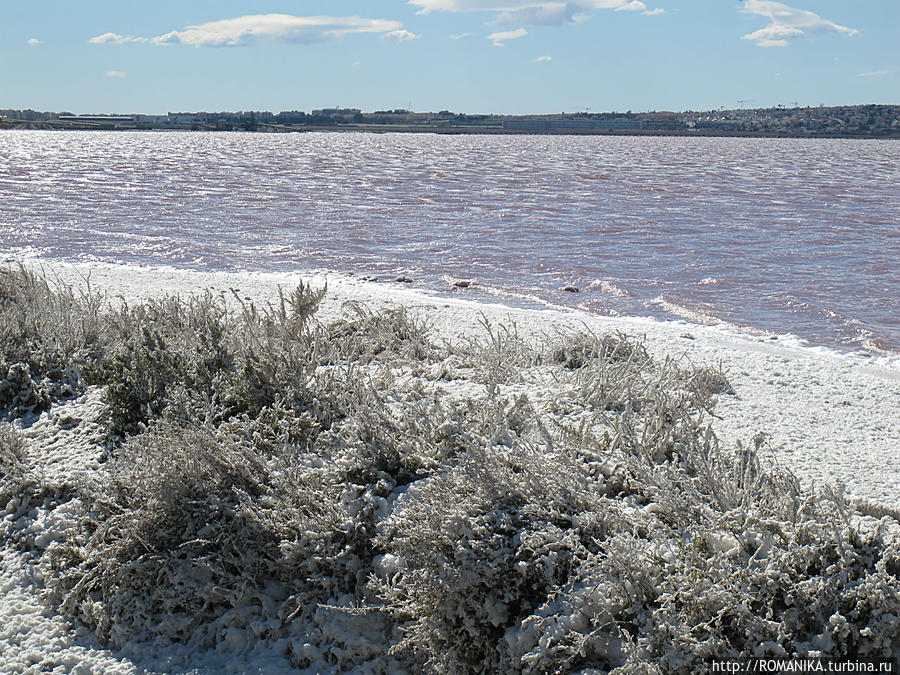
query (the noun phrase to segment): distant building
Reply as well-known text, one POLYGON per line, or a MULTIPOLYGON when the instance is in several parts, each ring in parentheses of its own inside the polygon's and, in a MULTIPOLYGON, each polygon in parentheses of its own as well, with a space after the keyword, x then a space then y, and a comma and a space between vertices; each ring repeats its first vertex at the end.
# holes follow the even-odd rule
POLYGON ((207 118, 204 116, 193 114, 188 114, 170 113, 167 117, 167 124, 183 127, 187 127, 202 126, 207 124, 207 118))
POLYGON ((703 130, 713 130, 732 131, 741 130, 745 127, 741 121, 721 120, 719 121, 703 121, 697 122, 695 128, 703 130))
POLYGON ((60 114, 58 118, 61 121, 87 123, 119 124, 124 123, 134 123, 135 119, 133 115, 101 115, 103 114, 92 115, 60 114))
POLYGON ((168 115, 144 115, 134 115, 134 122, 140 125, 153 126, 163 125, 168 123, 168 115))
POLYGON ((502 124, 504 130, 542 132, 571 131, 584 131, 582 132, 613 130, 639 130, 643 128, 643 121, 624 117, 611 119, 540 119, 518 118, 504 120, 502 124))
POLYGON ((333 108, 326 108, 328 109, 313 110, 311 114, 319 117, 336 116, 355 115, 361 113, 361 109, 333 108))

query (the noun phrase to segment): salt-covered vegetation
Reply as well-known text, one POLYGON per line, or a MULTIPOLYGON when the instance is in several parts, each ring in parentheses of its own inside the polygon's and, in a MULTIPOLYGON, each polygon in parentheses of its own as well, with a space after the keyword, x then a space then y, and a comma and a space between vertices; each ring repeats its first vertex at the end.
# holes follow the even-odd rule
POLYGON ((25 468, 23 460, 24 449, 22 440, 18 432, 8 424, 0 424, 0 507, 5 508, 11 499, 18 495, 26 487, 25 468))
MULTIPOLYGON (((641 342, 622 335, 556 334, 539 341, 521 339, 515 327, 489 324, 468 341, 445 342, 405 310, 375 312, 350 304, 339 321, 323 324, 314 315, 323 293, 303 286, 271 306, 259 307, 235 297, 164 298, 135 307, 54 285, 21 269, 0 272, 0 404, 8 420, 22 424, 91 387, 103 388, 105 433, 96 445, 103 471, 54 493, 73 515, 64 535, 33 549, 49 606, 117 648, 175 643, 245 652, 263 645, 281 650, 301 669, 435 672, 693 672, 714 657, 808 655, 896 658, 900 651, 900 555, 894 510, 868 505, 866 518, 836 490, 805 492, 789 472, 765 462, 765 439, 748 428, 746 444, 723 449, 708 425, 718 397, 734 395, 724 373, 651 358, 641 342)), ((0 429, 0 505, 10 517, 29 518, 15 494, 41 474, 19 432, 7 424, 0 429)), ((8 531, 9 544, 29 549, 28 523, 8 531)))

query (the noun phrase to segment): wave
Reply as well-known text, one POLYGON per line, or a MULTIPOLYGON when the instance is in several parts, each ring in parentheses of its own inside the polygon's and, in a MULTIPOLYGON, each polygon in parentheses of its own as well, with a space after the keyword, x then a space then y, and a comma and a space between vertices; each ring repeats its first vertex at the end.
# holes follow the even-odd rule
POLYGON ((806 339, 791 333, 779 333, 752 326, 740 325, 715 316, 681 300, 676 300, 664 293, 650 302, 671 314, 682 318, 692 323, 716 328, 745 339, 751 337, 767 339, 786 347, 841 359, 845 359, 893 371, 900 371, 900 351, 895 350, 879 339, 872 337, 865 337, 861 332, 857 341, 861 348, 854 350, 837 348, 833 346, 815 345, 806 339))
POLYGON ((597 288, 607 294, 620 297, 623 297, 631 295, 627 290, 620 288, 605 280, 597 279, 590 284, 588 288, 597 288))

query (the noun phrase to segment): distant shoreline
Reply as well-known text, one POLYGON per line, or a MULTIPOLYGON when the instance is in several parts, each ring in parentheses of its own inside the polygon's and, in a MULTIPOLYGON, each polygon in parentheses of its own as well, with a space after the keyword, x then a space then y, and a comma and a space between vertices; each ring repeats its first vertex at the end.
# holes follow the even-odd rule
POLYGON ((449 135, 583 135, 768 138, 900 138, 900 105, 891 104, 803 107, 796 105, 792 108, 781 106, 765 108, 696 111, 580 112, 509 114, 459 113, 446 110, 427 112, 399 109, 365 112, 358 108, 327 108, 308 112, 296 110, 278 112, 245 110, 237 111, 170 112, 163 114, 79 113, 0 109, 0 127, 81 130, 247 131, 275 133, 326 131, 384 133, 427 133, 449 135))
POLYGON ((75 131, 160 132, 173 133, 177 132, 282 134, 287 133, 393 133, 416 134, 522 136, 614 136, 637 137, 755 138, 869 140, 900 140, 900 132, 883 135, 814 133, 792 134, 776 132, 715 130, 711 129, 693 130, 624 129, 596 130, 561 129, 557 130, 523 130, 492 127, 461 127, 410 125, 313 125, 298 127, 279 127, 273 124, 256 131, 207 129, 148 127, 126 127, 111 125, 62 125, 45 122, 26 122, 1 120, 0 130, 35 130, 68 132, 75 131))
POLYGON ((352 131, 372 133, 433 133, 445 135, 508 135, 521 136, 525 135, 554 136, 639 136, 662 137, 724 137, 747 138, 825 138, 875 140, 879 139, 900 140, 900 133, 884 136, 867 136, 848 134, 786 134, 778 133, 706 130, 572 130, 532 131, 489 128, 457 129, 446 128, 390 127, 370 125, 363 128, 345 128, 323 127, 310 128, 309 131, 352 131))

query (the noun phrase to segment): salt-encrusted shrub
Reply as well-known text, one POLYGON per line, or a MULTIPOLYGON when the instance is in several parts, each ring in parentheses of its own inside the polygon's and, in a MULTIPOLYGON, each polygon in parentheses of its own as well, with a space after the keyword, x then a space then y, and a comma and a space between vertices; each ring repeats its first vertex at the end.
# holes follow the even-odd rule
MULTIPOLYGON (((101 638, 118 646, 139 637, 247 649, 255 640, 293 639, 292 658, 298 666, 310 665, 313 652, 337 666, 351 666, 362 657, 330 632, 335 610, 320 605, 358 605, 378 552, 373 545, 376 520, 384 517, 390 492, 430 471, 454 449, 440 404, 412 390, 408 406, 392 412, 380 390, 390 385, 392 365, 410 355, 405 344, 427 344, 422 335, 411 333, 387 347, 398 350, 383 364, 369 352, 322 340, 322 333, 292 322, 290 311, 257 314, 248 306, 238 318, 220 313, 216 302, 193 308, 173 300, 167 309, 156 307, 160 321, 140 321, 161 336, 149 351, 157 360, 118 370, 132 382, 124 390, 126 399, 148 389, 136 387, 135 369, 157 384, 148 430, 141 427, 111 457, 102 489, 90 498, 94 531, 55 554, 56 594, 65 613, 92 626, 101 638), (273 383, 270 394, 256 397, 236 385, 245 371, 221 366, 214 377, 202 381, 190 360, 210 329, 233 363, 241 363, 249 350, 259 349, 252 366, 262 382, 273 383), (208 317, 211 311, 222 319, 222 331, 214 320, 198 325, 197 316, 208 317), (178 349, 169 346, 190 325, 194 343, 183 335, 178 349), (197 395, 208 388, 214 392, 204 401, 197 395), (422 411, 435 420, 418 419, 422 411), (299 648, 311 640, 319 646, 299 648)), ((389 314, 382 325, 372 316, 367 329, 379 334, 397 333, 398 316, 389 314)), ((129 308, 127 319, 139 312, 129 308)))
POLYGON ((579 369, 596 359, 604 361, 627 361, 632 360, 640 364, 649 363, 650 357, 642 343, 630 339, 622 333, 599 336, 587 332, 573 335, 566 334, 558 336, 559 345, 552 349, 550 356, 551 361, 560 364, 567 369, 574 370, 579 369))
POLYGON ((0 509, 5 509, 10 499, 20 493, 24 487, 25 477, 25 466, 23 462, 24 446, 21 436, 10 424, 0 423, 0 509))
MULTIPOLYGON (((74 390, 70 387, 66 386, 55 387, 53 382, 46 378, 36 381, 32 375, 30 367, 27 363, 18 362, 11 365, 5 370, 5 375, 0 382, 0 406, 7 409, 13 418, 20 416, 33 411, 41 411, 49 408, 53 393, 68 394, 74 390)), ((4 369, 4 364, 0 362, 0 370, 4 369)))
POLYGON ((710 447, 705 454, 714 461, 707 476, 695 474, 691 461, 665 464, 635 476, 631 498, 604 501, 607 521, 617 520, 623 525, 608 528, 612 535, 573 572, 567 584, 505 635, 514 669, 526 672, 566 672, 587 667, 628 672, 690 673, 706 669, 711 658, 768 657, 820 655, 834 658, 889 657, 900 647, 900 560, 897 543, 889 544, 877 529, 863 532, 851 526, 845 506, 838 500, 798 494, 794 479, 764 472, 746 450, 733 456, 710 447), (723 509, 720 485, 731 480, 737 484, 723 509))
POLYGON ((635 662, 651 661, 667 672, 690 672, 703 667, 711 657, 776 657, 817 655, 836 658, 891 657, 900 643, 900 580, 886 571, 896 554, 896 544, 890 546, 876 533, 863 534, 843 526, 830 515, 815 511, 816 505, 807 504, 812 510, 795 521, 748 519, 742 527, 716 528, 709 523, 686 545, 682 546, 673 565, 668 565, 655 607, 646 608, 630 659, 635 662))
POLYGON ((356 363, 365 363, 375 359, 406 360, 414 362, 437 359, 442 353, 428 338, 429 328, 422 320, 414 317, 404 308, 375 312, 359 302, 345 302, 344 307, 344 317, 332 323, 328 328, 328 335, 331 342, 330 351, 337 358, 352 360, 356 363))
POLYGON ((890 520, 900 524, 900 508, 894 505, 871 501, 867 499, 857 498, 852 501, 852 510, 861 515, 868 516, 879 519, 886 517, 890 520))
MULTIPOLYGON (((453 465, 412 488, 385 524, 379 543, 394 561, 395 574, 373 582, 405 634, 395 649, 415 664, 448 672, 508 671, 533 668, 536 673, 584 665, 607 668, 623 664, 628 635, 606 625, 607 619, 646 598, 637 589, 650 589, 658 570, 614 575, 630 568, 605 552, 614 544, 605 541, 609 532, 643 531, 637 542, 648 541, 651 528, 669 532, 672 527, 636 508, 655 499, 668 466, 688 456, 708 456, 713 438, 703 426, 703 413, 712 404, 710 391, 672 363, 655 364, 639 343, 630 344, 622 338, 578 337, 576 350, 549 358, 569 374, 557 381, 565 396, 551 407, 551 427, 525 398, 504 402, 492 377, 504 376, 499 364, 486 370, 489 403, 464 418, 468 436, 453 465), (565 589, 585 588, 599 574, 630 600, 617 609, 604 600, 600 611, 586 610, 584 622, 557 622, 558 600, 565 589), (547 632, 576 637, 578 628, 590 628, 577 647, 560 642, 550 651, 535 648, 528 635, 550 642, 547 632), (577 435, 565 421, 573 406, 590 415, 593 421, 577 435), (606 426, 608 430, 599 437, 592 429, 606 426)), ((513 349, 509 333, 493 332, 485 351, 494 355, 513 349)), ((511 360, 537 367, 542 355, 530 349, 511 360)), ((672 513, 668 520, 681 526, 684 513, 672 513)), ((677 494, 672 510, 685 508, 685 501, 677 494)))
POLYGON ((701 367, 694 369, 692 377, 694 387, 700 390, 705 390, 712 394, 723 394, 732 395, 736 394, 724 371, 720 368, 701 367))
POLYGON ((636 458, 648 466, 689 455, 695 447, 707 445, 712 441, 707 416, 715 404, 715 393, 691 371, 680 367, 669 359, 659 362, 652 359, 640 343, 629 346, 622 338, 582 336, 579 340, 581 351, 601 355, 584 361, 577 369, 564 366, 564 377, 556 379, 557 396, 549 402, 550 418, 545 422, 564 443, 609 454, 620 462, 636 458))
POLYGON ((158 417, 166 406, 170 391, 177 389, 187 363, 171 348, 171 341, 163 338, 156 326, 151 324, 140 328, 137 334, 116 345, 109 363, 105 398, 111 417, 109 429, 112 436, 124 436, 130 433, 137 433, 142 425, 158 417))
MULTIPOLYGON (((474 436, 449 468, 410 488, 386 522, 379 541, 388 560, 373 583, 404 634, 394 649, 415 667, 447 672, 573 672, 584 668, 623 672, 695 672, 715 657, 807 655, 885 657, 898 647, 898 550, 877 532, 864 534, 851 524, 849 507, 837 499, 803 493, 790 473, 766 468, 758 458, 766 442, 762 434, 733 452, 723 451, 704 420, 725 380, 718 371, 699 372, 653 361, 634 348, 624 359, 588 358, 555 381, 563 395, 548 408, 552 424, 531 406, 492 406, 494 422, 480 425, 474 416, 466 420, 474 436), (557 500, 557 490, 569 488, 577 500, 557 500)), ((603 353, 589 345, 575 355, 603 353)))
POLYGON ((518 326, 514 323, 506 324, 493 324, 483 315, 479 322, 482 329, 482 335, 473 336, 454 347, 454 352, 464 358, 482 381, 489 384, 506 384, 522 381, 523 371, 535 366, 543 360, 540 349, 519 334, 518 326))
POLYGON ((274 639, 283 631, 282 607, 288 595, 315 591, 308 581, 317 557, 338 558, 342 548, 337 538, 341 514, 335 489, 317 479, 316 475, 259 453, 248 444, 219 441, 211 428, 178 428, 164 422, 129 440, 109 466, 101 488, 90 504, 93 528, 56 559, 56 589, 64 613, 93 627, 100 638, 120 647, 133 638, 189 641, 204 647, 222 643, 274 639))
POLYGON ((80 294, 64 284, 51 285, 47 280, 22 267, 0 267, 0 407, 16 417, 32 410, 45 410, 53 399, 69 396, 84 387, 79 368, 102 355, 104 349, 103 326, 101 315, 102 298, 88 290, 80 294))
POLYGON ((220 396, 228 416, 237 412, 247 412, 252 415, 264 407, 272 405, 277 398, 303 405, 311 403, 306 395, 306 385, 317 365, 327 359, 328 346, 321 333, 311 327, 312 319, 326 291, 326 287, 316 290, 302 283, 288 296, 280 295, 279 304, 262 309, 252 305, 243 305, 235 334, 236 344, 232 345, 236 363, 235 375, 222 389, 220 396))
POLYGON ((379 593, 402 626, 404 637, 394 650, 405 653, 412 663, 443 672, 505 672, 511 664, 502 639, 506 631, 548 598, 605 534, 604 514, 591 511, 595 502, 585 481, 569 459, 528 443, 515 442, 510 446, 471 447, 455 466, 429 478, 422 487, 414 486, 388 520, 379 541, 391 557, 392 573, 374 582, 379 593))
POLYGON ((135 433, 145 424, 161 416, 166 408, 176 403, 185 411, 215 408, 213 414, 218 422, 243 413, 253 418, 280 400, 289 406, 303 407, 305 384, 317 364, 317 346, 307 329, 308 323, 324 293, 301 284, 291 296, 281 298, 279 304, 262 309, 246 304, 236 313, 229 311, 224 299, 208 294, 185 301, 172 297, 120 310, 113 319, 116 343, 109 359, 98 367, 95 377, 108 383, 106 396, 111 414, 110 435, 121 437, 135 433))

